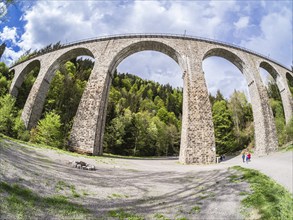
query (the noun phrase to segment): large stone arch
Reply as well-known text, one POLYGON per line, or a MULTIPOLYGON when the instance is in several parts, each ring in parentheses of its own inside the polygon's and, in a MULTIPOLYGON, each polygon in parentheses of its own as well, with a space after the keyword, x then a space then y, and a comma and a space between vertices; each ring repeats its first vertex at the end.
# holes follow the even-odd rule
POLYGON ((46 96, 49 89, 50 83, 54 76, 56 71, 61 64, 75 57, 84 55, 94 57, 93 53, 89 49, 82 47, 72 49, 68 49, 64 51, 61 51, 54 56, 53 57, 49 56, 45 56, 41 61, 41 65, 42 67, 36 80, 31 90, 27 100, 24 107, 22 114, 22 118, 26 127, 30 129, 35 126, 37 122, 41 116, 46 96))
POLYGON ((99 57, 96 63, 103 63, 103 65, 97 66, 94 67, 93 71, 83 95, 75 117, 70 137, 70 144, 76 151, 84 153, 92 153, 95 155, 101 155, 103 152, 102 142, 104 133, 105 119, 107 106, 108 94, 112 76, 117 67, 122 60, 134 53, 147 50, 152 50, 164 53, 173 59, 178 63, 178 52, 169 46, 160 42, 153 40, 148 40, 146 41, 128 42, 117 47, 113 46, 111 50, 111 45, 107 44, 105 48, 105 55, 99 57))
MULTIPOLYGON (((10 94, 14 96, 15 97, 17 97, 18 93, 18 90, 21 86, 25 79, 25 78, 29 72, 30 73, 35 67, 37 67, 41 68, 41 65, 40 60, 36 59, 31 61, 22 69, 23 70, 18 71, 18 75, 14 77, 10 87, 10 94)), ((13 71, 15 71, 14 69, 13 71)))
POLYGON ((226 49, 220 48, 212 48, 206 52, 203 56, 203 60, 209 57, 214 56, 221 57, 229 61, 239 69, 242 74, 243 74, 248 86, 251 99, 252 108, 253 112, 255 135, 255 153, 259 155, 263 155, 276 150, 277 146, 277 140, 276 131, 272 111, 269 105, 268 95, 265 89, 260 80, 257 69, 256 65, 249 57, 242 54, 238 55, 226 49))
POLYGON ((182 68, 180 65, 181 62, 178 62, 182 60, 179 53, 173 48, 161 42, 147 40, 149 41, 143 41, 137 42, 127 46, 117 53, 117 54, 110 65, 109 70, 110 72, 114 71, 121 62, 127 57, 138 52, 147 51, 147 50, 152 51, 160 52, 168 56, 172 59, 182 68))
POLYGON ((286 123, 288 123, 292 116, 293 110, 293 102, 292 98, 291 93, 288 86, 287 85, 286 79, 284 79, 281 75, 271 64, 266 61, 262 61, 258 66, 264 69, 272 76, 276 83, 280 93, 283 105, 286 123))
MULTIPOLYGON (((194 82, 189 78, 192 78, 194 67, 190 67, 195 62, 189 62, 192 57, 187 51, 182 52, 185 47, 167 44, 155 39, 149 40, 139 40, 122 46, 111 53, 111 47, 108 46, 109 51, 106 52, 107 55, 95 62, 100 63, 102 60, 104 65, 94 69, 87 87, 84 93, 75 118, 70 137, 70 145, 77 151, 85 153, 92 153, 95 155, 100 155, 104 152, 102 146, 106 114, 106 109, 110 84, 112 75, 116 68, 122 60, 134 53, 147 50, 151 50, 163 53, 172 58, 180 66, 184 73, 185 89, 185 98, 183 106, 183 118, 182 136, 184 140, 181 140, 180 161, 184 163, 211 163, 215 162, 215 153, 212 148, 214 145, 214 139, 211 112, 210 105, 208 108, 197 108, 199 100, 205 103, 208 98, 208 94, 206 90, 200 94, 204 99, 196 97, 194 93, 192 93, 190 88, 194 82), (197 122, 204 120, 209 123, 204 124, 197 122), (206 109, 206 111, 201 110, 206 109)), ((200 84, 205 82, 199 79, 200 84)), ((192 87, 202 87, 194 85, 192 87)))

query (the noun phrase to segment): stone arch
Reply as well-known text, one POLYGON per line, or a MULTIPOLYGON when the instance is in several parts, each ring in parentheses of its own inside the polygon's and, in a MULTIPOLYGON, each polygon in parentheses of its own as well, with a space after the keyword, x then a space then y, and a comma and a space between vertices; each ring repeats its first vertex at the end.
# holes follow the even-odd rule
POLYGON ((50 83, 54 76, 56 71, 60 66, 62 64, 66 62, 67 61, 79 56, 89 56, 93 58, 95 58, 93 54, 89 49, 81 47, 82 48, 75 48, 65 52, 65 53, 62 54, 51 64, 46 73, 46 78, 50 83))
MULTIPOLYGON (((229 70, 233 68, 233 73, 235 73, 235 75, 240 75, 242 81, 244 76, 245 83, 246 81, 247 83, 247 78, 243 71, 245 67, 245 63, 243 59, 233 52, 223 48, 214 48, 207 50, 204 54, 202 58, 202 71, 204 71, 204 67, 208 67, 203 63, 206 59, 214 57, 218 58, 222 58, 224 60, 212 60, 217 64, 219 63, 221 67, 221 64, 229 66, 229 70)), ((219 155, 218 146, 216 146, 216 150, 219 155)), ((205 78, 208 74, 205 73, 205 78)), ((213 107, 211 102, 211 108, 213 107)))
POLYGON ((237 67, 244 76, 249 89, 249 93, 251 100, 252 108, 253 112, 255 141, 255 153, 259 155, 263 155, 276 150, 277 146, 277 140, 275 127, 272 112, 268 102, 268 95, 264 87, 259 80, 257 68, 251 58, 245 54, 241 55, 242 59, 234 53, 225 49, 219 48, 213 48, 205 53, 203 60, 208 57, 215 56, 221 57, 229 61, 237 67))
POLYGON ((292 110, 293 112, 292 105, 292 100, 290 92, 288 86, 287 88, 287 83, 286 81, 272 65, 265 61, 262 61, 258 66, 264 69, 272 76, 276 83, 280 93, 282 101, 284 112, 285 118, 285 122, 286 120, 287 124, 292 116, 292 110))
POLYGON ((153 40, 155 41, 142 41, 131 44, 121 49, 113 59, 109 67, 109 72, 113 73, 117 67, 123 60, 129 56, 138 52, 147 51, 147 50, 152 51, 160 52, 168 56, 176 62, 181 68, 182 70, 182 59, 179 53, 173 48, 161 42, 157 41, 153 40))
MULTIPOLYGON (((138 52, 147 51, 153 51, 160 52, 164 54, 172 59, 178 64, 182 71, 183 67, 183 63, 180 53, 174 48, 162 42, 155 40, 148 40, 146 41, 141 41, 134 43, 128 45, 120 49, 113 58, 111 62, 107 71, 111 76, 115 73, 114 72, 120 63, 129 56, 138 52)), ((102 154, 103 150, 103 136, 104 134, 106 117, 107 105, 111 80, 109 80, 108 84, 107 82, 108 87, 106 90, 106 94, 104 97, 105 100, 102 102, 106 104, 105 105, 102 115, 103 120, 100 126, 98 124, 97 128, 95 141, 96 140, 97 141, 95 146, 99 147, 99 153, 97 154, 102 154)))
POLYGON ((45 61, 41 62, 42 68, 32 88, 26 103, 25 104, 22 114, 22 118, 27 128, 30 129, 36 125, 42 113, 43 107, 47 93, 49 89, 50 83, 54 76, 56 71, 61 64, 75 57, 84 55, 89 56, 94 58, 93 53, 89 49, 82 47, 71 49, 62 53, 58 53, 58 57, 46 57, 45 61))
POLYGON ((214 56, 221 57, 229 61, 239 69, 242 74, 243 72, 244 65, 245 65, 243 60, 238 56, 232 52, 222 48, 214 48, 212 49, 211 49, 205 53, 202 60, 204 60, 209 57, 214 56))
MULTIPOLYGON (((25 78, 29 72, 31 72, 34 68, 39 67, 40 70, 41 66, 40 60, 36 59, 27 64, 21 71, 18 75, 13 77, 13 80, 10 89, 10 94, 14 96, 15 97, 17 97, 18 93, 18 90, 22 85, 25 79, 25 78)), ((15 71, 14 68, 13 70, 15 71)))
POLYGON ((276 80, 279 76, 279 74, 276 70, 272 65, 265 61, 263 61, 259 64, 259 68, 260 67, 264 69, 276 80))

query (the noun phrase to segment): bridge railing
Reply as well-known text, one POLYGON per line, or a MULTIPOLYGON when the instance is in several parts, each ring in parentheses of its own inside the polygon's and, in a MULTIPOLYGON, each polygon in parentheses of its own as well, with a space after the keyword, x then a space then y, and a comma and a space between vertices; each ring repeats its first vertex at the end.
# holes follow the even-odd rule
POLYGON ((67 43, 63 44, 59 48, 51 50, 45 53, 38 54, 33 56, 28 59, 21 62, 15 64, 10 67, 10 69, 17 65, 45 54, 48 53, 63 49, 68 47, 75 46, 86 43, 96 42, 101 41, 115 39, 120 39, 132 37, 133 38, 157 38, 161 37, 168 38, 174 38, 190 40, 195 40, 200 41, 217 44, 230 47, 236 49, 255 55, 256 55, 262 58, 266 59, 291 71, 291 69, 282 64, 278 61, 267 56, 246 48, 233 44, 218 40, 213 40, 208 38, 189 35, 183 34, 177 34, 157 33, 133 33, 129 34, 122 34, 108 35, 97 37, 84 39, 67 43))

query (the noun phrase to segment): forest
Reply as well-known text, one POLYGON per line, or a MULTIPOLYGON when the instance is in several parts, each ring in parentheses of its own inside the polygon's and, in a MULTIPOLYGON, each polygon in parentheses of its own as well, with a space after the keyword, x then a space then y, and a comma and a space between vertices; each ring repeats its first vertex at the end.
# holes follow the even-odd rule
MULTIPOLYGON (((183 92, 182 88, 174 88, 169 85, 162 85, 156 82, 142 79, 134 75, 126 73, 115 73, 113 77, 109 95, 105 130, 103 146, 106 153, 130 156, 172 156, 179 155, 181 125, 183 92)), ((67 144, 76 111, 94 64, 90 59, 72 59, 61 66, 52 80, 43 110, 42 116, 37 125, 30 131, 26 130, 20 116, 26 100, 39 71, 38 67, 32 70, 26 77, 19 91, 17 98, 12 97, 8 92, 13 77, 4 63, 0 63, 0 133, 21 140, 44 144, 58 148, 70 150, 67 144)), ((236 90, 228 99, 224 98, 219 90, 216 95, 209 95, 212 109, 217 154, 231 154, 254 145, 254 133, 252 108, 244 93, 236 90)), ((280 94, 275 82, 272 78, 267 87, 271 105, 275 119, 279 144, 280 146, 293 140, 293 119, 286 125, 280 94)), ((289 82, 290 90, 293 95, 293 82, 289 82)))

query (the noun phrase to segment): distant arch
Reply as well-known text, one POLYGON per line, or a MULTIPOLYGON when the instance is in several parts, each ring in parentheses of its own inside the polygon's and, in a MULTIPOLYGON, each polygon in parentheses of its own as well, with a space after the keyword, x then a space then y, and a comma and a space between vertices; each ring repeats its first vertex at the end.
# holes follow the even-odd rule
MULTIPOLYGON (((32 61, 27 65, 25 67, 19 74, 16 78, 14 76, 15 81, 13 81, 10 89, 10 93, 15 97, 19 96, 18 95, 18 90, 22 85, 28 73, 29 73, 36 68, 39 68, 38 74, 39 73, 41 66, 40 60, 37 59, 32 61)), ((14 69, 11 71, 15 71, 14 69)))
POLYGON ((47 71, 45 76, 46 80, 50 83, 52 79, 55 75, 56 70, 60 67, 60 65, 74 58, 81 56, 88 56, 94 58, 95 58, 93 54, 88 48, 81 47, 79 48, 75 48, 65 52, 58 57, 50 66, 47 71))
POLYGON ((47 95, 51 82, 56 72, 59 68, 61 64, 74 58, 81 56, 89 56, 95 58, 92 52, 89 49, 82 47, 71 49, 63 53, 56 58, 52 60, 53 62, 46 68, 44 68, 42 74, 39 75, 30 93, 26 103, 24 107, 24 110, 22 114, 22 118, 24 121, 26 128, 30 129, 37 124, 37 122, 41 116, 43 110, 45 99, 47 95))
POLYGON ((279 76, 279 74, 276 70, 272 65, 265 61, 263 61, 259 64, 259 68, 260 67, 264 69, 276 80, 279 76))
POLYGON ((238 56, 232 52, 222 48, 213 48, 206 52, 202 60, 204 60, 209 57, 215 56, 223 58, 229 61, 233 64, 239 69, 241 73, 243 73, 244 63, 244 61, 238 56))

